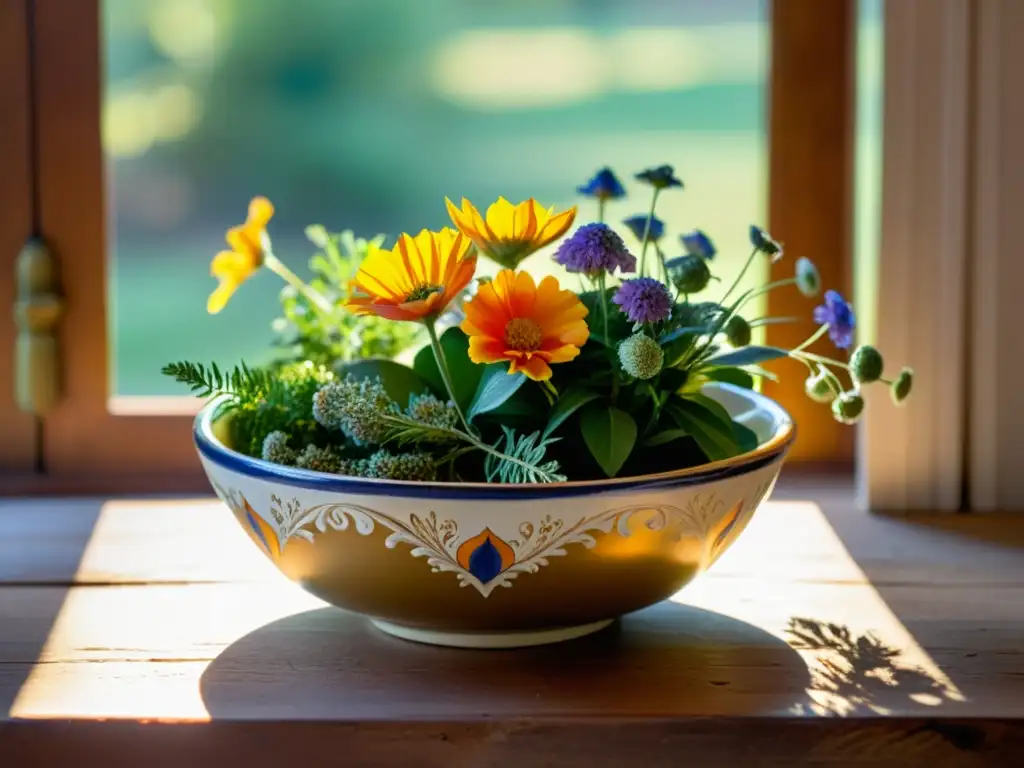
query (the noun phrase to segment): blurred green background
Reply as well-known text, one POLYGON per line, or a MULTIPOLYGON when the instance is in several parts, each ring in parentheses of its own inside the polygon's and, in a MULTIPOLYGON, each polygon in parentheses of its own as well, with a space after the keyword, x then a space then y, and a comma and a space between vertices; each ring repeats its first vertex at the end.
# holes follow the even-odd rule
MULTIPOLYGON (((593 219, 594 207, 573 193, 598 167, 609 163, 625 181, 636 171, 665 162, 675 165, 688 188, 663 194, 658 213, 668 222, 668 255, 679 254, 678 233, 698 226, 708 231, 721 249, 715 272, 728 281, 748 254, 746 229, 766 217, 765 87, 768 69, 766 1, 751 0, 104 0, 105 80, 103 139, 107 162, 112 392, 122 395, 183 394, 158 369, 172 359, 261 362, 266 357, 280 284, 272 273, 258 274, 216 318, 205 314, 205 299, 215 284, 208 267, 227 227, 241 222, 251 195, 266 194, 278 208, 270 229, 278 256, 303 275, 311 249, 301 233, 310 222, 369 236, 445 226, 444 195, 485 206, 500 194, 516 201, 532 195, 546 205, 580 204, 579 224, 593 219)), ((630 181, 628 198, 608 207, 614 223, 649 206, 647 189, 630 181)), ((525 263, 534 273, 555 272, 548 249, 525 263)), ((872 160, 857 169, 870 191, 872 160)))

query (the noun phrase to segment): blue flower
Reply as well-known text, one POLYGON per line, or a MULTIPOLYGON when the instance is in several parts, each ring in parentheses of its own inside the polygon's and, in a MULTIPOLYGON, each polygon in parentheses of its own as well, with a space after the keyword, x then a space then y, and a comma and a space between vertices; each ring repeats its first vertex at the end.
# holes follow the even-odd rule
POLYGON ((641 277, 624 281, 612 299, 633 323, 652 323, 664 321, 671 315, 673 304, 672 298, 666 286, 654 278, 648 277, 641 277))
POLYGON ((586 184, 577 187, 577 193, 600 199, 615 199, 625 197, 626 190, 610 168, 606 167, 597 172, 586 184))
POLYGON ((714 258, 718 251, 709 237, 701 230, 698 229, 688 233, 681 235, 680 239, 687 254, 692 255, 697 255, 709 260, 714 258))
POLYGON ((855 314, 852 306, 836 291, 830 290, 825 293, 824 299, 825 303, 815 308, 813 316, 816 323, 828 325, 828 335, 838 349, 848 348, 852 344, 856 321, 855 314))
POLYGON ((669 187, 683 187, 683 182, 674 175, 674 168, 670 165, 661 165, 659 167, 648 169, 636 174, 635 179, 648 183, 657 189, 663 189, 669 187))
POLYGON ((766 231, 760 228, 755 225, 751 225, 749 234, 751 243, 756 250, 770 257, 773 263, 781 259, 783 255, 783 249, 780 243, 776 242, 766 231))
MULTIPOLYGON (((638 214, 625 219, 623 222, 637 239, 642 241, 644 237, 644 232, 649 217, 645 214, 638 214)), ((648 235, 649 242, 656 242, 661 239, 664 233, 665 226, 664 222, 656 217, 651 217, 650 227, 648 235)))
POLYGON ((554 256, 554 260, 566 268, 569 272, 582 273, 595 277, 603 273, 611 273, 617 268, 622 272, 636 272, 636 257, 629 253, 621 237, 604 223, 591 223, 581 227, 560 245, 554 256))

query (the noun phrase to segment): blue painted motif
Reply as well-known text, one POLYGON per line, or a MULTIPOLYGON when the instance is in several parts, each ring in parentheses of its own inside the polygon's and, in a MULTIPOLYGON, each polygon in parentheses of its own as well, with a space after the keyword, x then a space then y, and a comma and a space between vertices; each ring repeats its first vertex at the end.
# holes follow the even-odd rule
POLYGON ((485 584, 501 573, 503 566, 501 555, 488 536, 470 555, 468 571, 482 583, 485 584))

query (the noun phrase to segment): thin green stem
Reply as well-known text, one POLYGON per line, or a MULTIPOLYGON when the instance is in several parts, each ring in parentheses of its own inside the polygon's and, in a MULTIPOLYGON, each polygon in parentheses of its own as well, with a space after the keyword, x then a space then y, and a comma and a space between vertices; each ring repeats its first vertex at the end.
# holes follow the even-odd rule
MULTIPOLYGON (((819 355, 802 351, 798 348, 791 351, 789 355, 797 359, 802 359, 816 362, 820 364, 827 370, 827 366, 833 366, 847 371, 851 371, 849 364, 819 355)), ((893 385, 892 381, 885 378, 880 378, 876 381, 886 385, 893 385)))
POLYGON ((669 279, 669 274, 664 253, 660 248, 656 242, 654 245, 656 255, 659 261, 663 278, 664 285, 671 287, 671 283, 669 279))
POLYGON ((804 319, 796 317, 764 317, 749 321, 748 324, 752 328, 766 325, 785 324, 800 322, 804 319))
POLYGON ((796 283, 796 277, 790 277, 768 283, 760 288, 753 290, 746 298, 745 303, 751 299, 769 292, 777 288, 791 285, 796 283))
POLYGON ((646 253, 649 240, 651 226, 655 211, 656 203, 661 188, 655 187, 653 192, 651 205, 645 225, 641 248, 640 267, 640 276, 646 276, 646 253))
MULTIPOLYGON (((537 467, 515 457, 504 453, 482 441, 473 434, 456 428, 442 427, 430 427, 431 432, 435 434, 445 434, 465 442, 476 448, 492 455, 500 459, 517 465, 533 472, 539 471, 537 467)), ((381 417, 387 422, 404 427, 413 426, 423 427, 421 423, 410 420, 406 417, 385 415, 381 417)), ((454 451, 455 456, 460 455, 464 451, 454 451)))
POLYGON ((295 288, 323 313, 330 314, 334 312, 335 308, 324 296, 312 288, 303 281, 270 251, 265 251, 264 256, 264 265, 295 288))
POLYGON ((798 346, 791 351, 790 354, 800 352, 810 346, 823 336, 828 331, 829 325, 826 323, 819 327, 811 336, 798 346))
POLYGON ((754 248, 744 265, 732 284, 721 299, 719 303, 724 305, 726 300, 739 285, 749 268, 754 259, 759 252, 757 248, 754 248))
POLYGON ((473 434, 469 424, 456 397, 453 384, 442 346, 436 332, 434 320, 428 320, 425 324, 427 329, 433 353, 444 384, 461 422, 467 433, 473 434))
POLYGON ((603 224, 605 216, 605 207, 606 201, 604 197, 598 197, 598 222, 603 224))
POLYGON ((602 312, 603 333, 606 343, 610 344, 608 312, 607 302, 606 277, 603 271, 598 279, 598 287, 600 294, 600 304, 602 312))

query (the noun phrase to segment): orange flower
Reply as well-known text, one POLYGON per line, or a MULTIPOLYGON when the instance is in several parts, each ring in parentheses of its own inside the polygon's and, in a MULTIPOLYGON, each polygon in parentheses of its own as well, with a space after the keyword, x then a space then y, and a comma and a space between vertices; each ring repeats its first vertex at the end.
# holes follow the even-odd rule
POLYGON ((537 286, 529 273, 503 270, 492 281, 481 286, 472 300, 464 306, 465 316, 460 328, 469 336, 469 357, 475 363, 510 361, 509 374, 522 370, 531 379, 541 382, 553 375, 549 364, 567 362, 575 358, 589 337, 588 327, 584 319, 589 312, 574 292, 560 289, 557 279, 551 276, 545 277, 537 286))
POLYGON ((219 285, 210 296, 208 300, 208 313, 215 314, 222 310, 238 287, 262 266, 264 259, 264 240, 266 227, 274 212, 274 207, 267 198, 258 196, 250 201, 246 223, 229 229, 226 234, 226 241, 232 249, 218 253, 211 262, 211 275, 219 280, 219 285))
POLYGON ((353 281, 353 295, 345 305, 357 314, 373 314, 392 320, 428 320, 439 316, 471 280, 476 268, 477 256, 470 240, 449 227, 437 232, 422 230, 415 238, 403 232, 393 250, 384 250, 372 245, 353 281))
POLYGON ((515 205, 500 196, 488 209, 484 218, 470 201, 463 197, 461 210, 446 197, 446 204, 452 221, 461 232, 472 240, 479 250, 504 267, 514 269, 526 257, 564 234, 573 223, 576 213, 576 206, 557 214, 552 209, 545 209, 532 198, 515 205))

